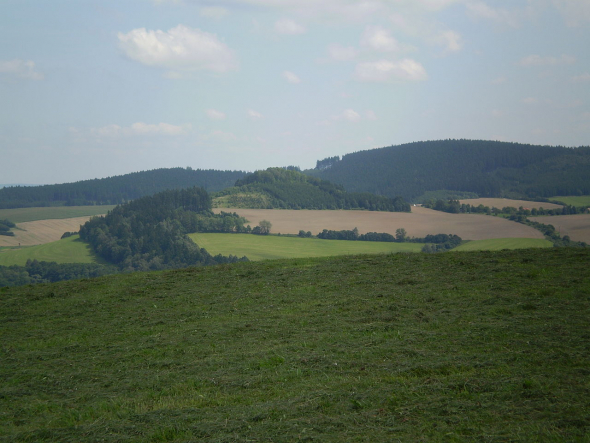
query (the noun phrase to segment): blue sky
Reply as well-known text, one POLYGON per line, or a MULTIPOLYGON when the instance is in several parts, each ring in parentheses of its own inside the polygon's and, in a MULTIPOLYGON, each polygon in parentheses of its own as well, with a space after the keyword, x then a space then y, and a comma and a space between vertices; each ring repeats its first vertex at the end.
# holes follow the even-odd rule
POLYGON ((488 139, 547 145, 577 146, 590 145, 590 0, 116 0, 62 1, 2 0, 0 19, 0 183, 61 183, 165 167, 184 167, 251 171, 268 167, 294 165, 306 170, 325 157, 415 141, 454 138, 488 139))

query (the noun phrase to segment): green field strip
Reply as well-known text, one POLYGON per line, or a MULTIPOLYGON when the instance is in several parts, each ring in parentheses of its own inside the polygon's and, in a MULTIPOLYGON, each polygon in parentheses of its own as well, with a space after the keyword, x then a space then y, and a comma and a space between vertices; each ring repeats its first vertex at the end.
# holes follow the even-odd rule
POLYGON ((18 248, 4 248, 0 250, 0 265, 5 266, 18 265, 22 266, 26 264, 27 260, 33 260, 63 263, 100 263, 101 261, 95 255, 88 244, 80 241, 78 236, 76 235, 55 242, 34 246, 18 248))
POLYGON ((196 233, 188 235, 192 240, 211 254, 234 255, 239 257, 246 256, 253 261, 269 259, 317 257, 358 254, 373 254, 399 252, 419 252, 423 245, 415 243, 368 242, 356 241, 329 240, 281 236, 263 236, 248 234, 196 233))
POLYGON ((545 248, 551 248, 553 245, 550 241, 543 239, 515 238, 504 238, 502 239, 488 239, 472 241, 467 242, 452 250, 455 251, 497 251, 505 249, 512 249, 545 248))
POLYGON ((555 202, 561 202, 567 205, 576 206, 585 206, 590 207, 590 195, 584 195, 582 196, 557 196, 549 198, 550 201, 555 202))
POLYGON ((99 205, 97 206, 72 206, 50 207, 21 208, 11 209, 0 209, 0 219, 7 219, 15 223, 54 219, 63 219, 87 216, 102 215, 113 209, 115 205, 99 205))

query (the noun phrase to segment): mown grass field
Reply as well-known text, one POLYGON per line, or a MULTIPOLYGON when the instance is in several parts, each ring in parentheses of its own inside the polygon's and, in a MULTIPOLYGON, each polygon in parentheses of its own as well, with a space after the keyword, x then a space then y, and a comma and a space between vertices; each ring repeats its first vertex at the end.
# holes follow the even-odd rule
POLYGON ((156 273, 140 273, 0 290, 0 441, 105 442, 292 442, 297 441, 346 442, 425 441, 474 442, 587 442, 590 435, 590 283, 588 250, 560 248, 489 252, 460 252, 449 254, 398 254, 267 261, 156 273))
POLYGON ((470 241, 463 244, 454 249, 454 251, 497 251, 505 249, 515 249, 538 248, 549 248, 553 247, 552 242, 542 239, 522 239, 508 238, 506 239, 494 239, 470 241))
POLYGON ((79 236, 75 235, 55 242, 34 246, 18 248, 3 248, 0 251, 0 265, 5 266, 18 265, 22 266, 26 263, 28 259, 61 263, 96 263, 101 261, 98 258, 92 251, 89 245, 79 240, 79 236))
POLYGON ((101 206, 72 206, 50 207, 23 208, 9 209, 0 209, 0 219, 8 219, 15 223, 29 222, 33 221, 59 219, 76 218, 86 216, 102 215, 113 209, 115 205, 103 205, 101 206))
POLYGON ((585 206, 590 207, 590 195, 586 195, 584 196, 559 196, 551 197, 550 200, 555 201, 563 202, 567 205, 578 206, 585 206))
POLYGON ((196 233, 188 235, 193 241, 213 255, 235 255, 239 257, 246 256, 253 261, 268 259, 318 257, 358 254, 373 254, 397 252, 419 252, 423 245, 415 243, 394 243, 327 240, 312 238, 303 238, 271 235, 265 236, 245 234, 196 233))

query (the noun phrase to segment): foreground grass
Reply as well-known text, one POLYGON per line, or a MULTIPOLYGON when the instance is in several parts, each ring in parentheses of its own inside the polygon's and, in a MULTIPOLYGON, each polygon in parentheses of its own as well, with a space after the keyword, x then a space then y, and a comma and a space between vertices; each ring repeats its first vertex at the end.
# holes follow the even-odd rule
POLYGON ((578 206, 585 206, 590 207, 590 195, 586 195, 582 196, 560 196, 550 197, 550 201, 561 202, 567 205, 578 206))
POLYGON ((5 266, 17 265, 24 266, 29 259, 33 260, 63 263, 96 263, 101 262, 91 249, 90 245, 79 240, 79 236, 75 235, 55 242, 35 246, 18 248, 3 248, 0 252, 0 265, 5 266))
POLYGON ((0 290, 0 441, 141 442, 289 442, 476 441, 480 442, 587 441, 590 435, 590 283, 588 250, 562 248, 492 252, 462 252, 439 254, 402 254, 268 261, 155 273, 138 273, 98 279, 0 290))
POLYGON ((19 223, 32 221, 56 219, 63 219, 87 216, 102 215, 116 207, 112 205, 103 205, 101 206, 72 206, 50 207, 21 208, 11 209, 0 209, 0 219, 8 219, 15 223, 19 223))
POLYGON ((473 241, 470 241, 463 244, 454 249, 454 251, 497 251, 505 249, 516 249, 539 248, 550 248, 554 246, 550 241, 543 239, 513 238, 506 238, 502 239, 489 239, 473 241))
POLYGON ((197 233, 188 235, 193 241, 213 255, 234 255, 239 257, 246 256, 253 261, 269 259, 317 257, 358 254, 373 254, 397 252, 419 252, 424 244, 406 243, 369 242, 328 240, 313 238, 305 238, 269 235, 265 236, 246 234, 197 233))

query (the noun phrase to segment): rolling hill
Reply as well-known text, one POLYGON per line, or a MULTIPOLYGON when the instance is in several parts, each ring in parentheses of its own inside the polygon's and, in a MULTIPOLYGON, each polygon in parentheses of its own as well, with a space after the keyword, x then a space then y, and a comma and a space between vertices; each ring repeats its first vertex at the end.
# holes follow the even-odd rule
POLYGON ((491 141, 461 140, 444 140, 412 143, 359 152, 318 161, 316 169, 304 172, 341 185, 349 192, 367 192, 391 197, 399 195, 409 201, 417 201, 427 192, 443 191, 458 198, 472 198, 461 193, 476 194, 480 197, 545 198, 557 195, 577 195, 590 194, 590 147, 571 148, 529 145, 491 141))

